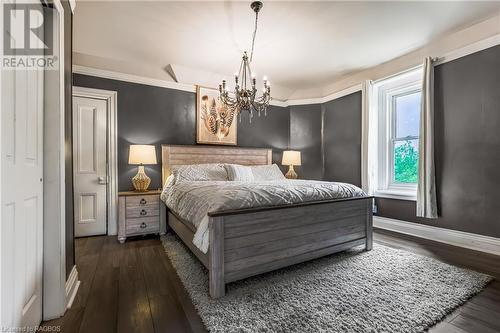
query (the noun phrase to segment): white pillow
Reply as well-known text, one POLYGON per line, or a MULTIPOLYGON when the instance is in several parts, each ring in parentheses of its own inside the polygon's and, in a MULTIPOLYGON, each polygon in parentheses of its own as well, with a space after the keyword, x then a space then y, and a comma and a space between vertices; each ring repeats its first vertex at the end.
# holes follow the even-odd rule
POLYGON ((182 165, 173 167, 172 173, 175 179, 175 182, 184 181, 228 181, 228 176, 223 164, 196 164, 194 165, 182 165))
POLYGON ((286 179, 283 174, 279 168, 276 164, 271 164, 273 165, 265 165, 253 166, 251 167, 255 181, 265 181, 284 180, 286 179))
POLYGON ((231 181, 244 181, 249 182, 254 180, 254 176, 251 167, 247 166, 240 165, 234 164, 226 164, 225 167, 227 172, 228 178, 231 181))

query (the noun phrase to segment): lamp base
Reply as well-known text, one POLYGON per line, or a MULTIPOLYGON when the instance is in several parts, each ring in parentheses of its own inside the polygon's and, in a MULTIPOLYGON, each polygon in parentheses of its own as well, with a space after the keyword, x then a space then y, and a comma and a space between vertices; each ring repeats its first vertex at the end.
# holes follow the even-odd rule
POLYGON ((136 191, 142 192, 146 192, 151 182, 151 180, 146 174, 144 170, 144 166, 140 165, 139 167, 138 165, 138 172, 132 179, 132 183, 136 191))
POLYGON ((288 172, 285 175, 286 178, 289 179, 297 179, 298 177, 298 176, 294 169, 293 165, 290 165, 289 168, 288 172))

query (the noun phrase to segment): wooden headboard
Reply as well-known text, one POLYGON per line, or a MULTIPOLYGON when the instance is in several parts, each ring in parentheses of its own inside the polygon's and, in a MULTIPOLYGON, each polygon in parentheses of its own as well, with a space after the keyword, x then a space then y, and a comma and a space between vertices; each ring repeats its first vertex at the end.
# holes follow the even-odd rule
POLYGON ((164 185, 167 178, 171 173, 171 167, 178 165, 185 165, 211 163, 228 163, 246 165, 261 165, 272 164, 272 149, 252 148, 229 147, 190 145, 162 145, 162 184, 164 185))

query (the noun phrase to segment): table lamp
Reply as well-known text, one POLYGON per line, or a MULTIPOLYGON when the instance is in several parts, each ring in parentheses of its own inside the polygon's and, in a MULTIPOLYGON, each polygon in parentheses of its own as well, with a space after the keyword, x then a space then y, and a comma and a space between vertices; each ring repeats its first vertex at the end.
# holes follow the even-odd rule
POLYGON ((144 170, 144 165, 149 164, 157 164, 156 154, 156 150, 154 145, 130 145, 129 154, 129 164, 138 165, 138 173, 132 178, 132 182, 134 187, 136 191, 145 192, 148 188, 150 184, 151 180, 146 174, 144 170))
POLYGON ((296 151, 290 150, 289 151, 285 151, 283 152, 282 161, 282 165, 288 165, 289 169, 285 176, 288 179, 297 179, 298 177, 297 173, 294 170, 294 166, 300 166, 301 164, 301 155, 300 151, 296 151))

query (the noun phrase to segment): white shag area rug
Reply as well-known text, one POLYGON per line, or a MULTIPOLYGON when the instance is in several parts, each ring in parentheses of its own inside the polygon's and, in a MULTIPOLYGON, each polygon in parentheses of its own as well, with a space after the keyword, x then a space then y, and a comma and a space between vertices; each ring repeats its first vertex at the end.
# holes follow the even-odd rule
POLYGON ((229 284, 225 297, 217 300, 211 299, 208 292, 208 272, 177 236, 169 235, 161 237, 166 252, 190 296, 206 327, 211 332, 406 332, 423 332, 484 288, 493 278, 487 275, 449 265, 431 258, 375 244, 372 251, 367 252, 359 248, 336 254, 229 284))

